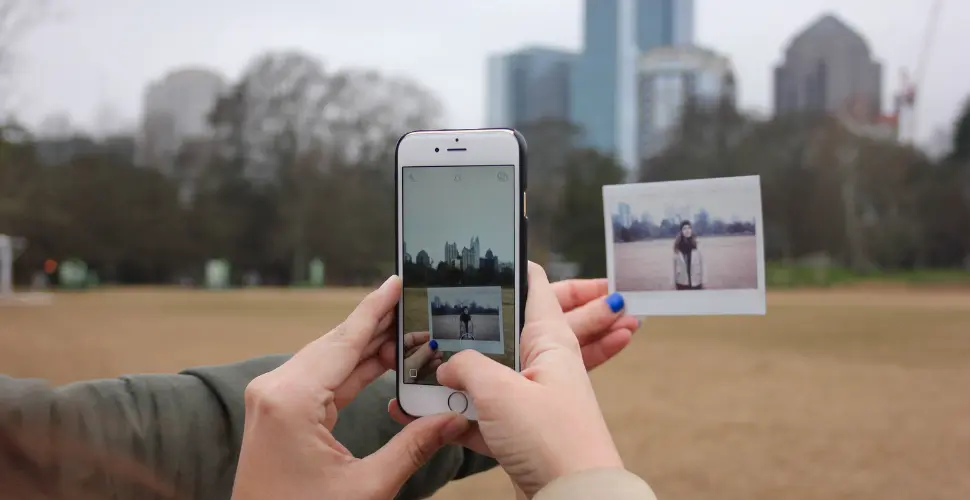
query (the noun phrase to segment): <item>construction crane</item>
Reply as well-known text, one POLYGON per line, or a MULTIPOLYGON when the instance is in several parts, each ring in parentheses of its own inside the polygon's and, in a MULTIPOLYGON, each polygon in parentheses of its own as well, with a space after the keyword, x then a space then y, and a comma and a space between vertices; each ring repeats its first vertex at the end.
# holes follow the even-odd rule
POLYGON ((895 97, 895 111, 898 137, 901 141, 912 142, 917 139, 917 105, 918 93, 923 82, 927 66, 943 4, 943 0, 934 0, 930 8, 930 12, 923 33, 922 44, 916 62, 914 71, 911 73, 904 68, 901 71, 901 86, 895 97))

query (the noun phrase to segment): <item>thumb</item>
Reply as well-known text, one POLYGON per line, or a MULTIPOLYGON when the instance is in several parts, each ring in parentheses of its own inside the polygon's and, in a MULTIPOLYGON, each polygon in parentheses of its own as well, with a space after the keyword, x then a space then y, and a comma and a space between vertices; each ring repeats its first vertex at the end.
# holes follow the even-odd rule
POLYGON ((368 470, 366 477, 381 478, 382 497, 390 498, 395 496, 404 483, 440 449, 448 443, 456 440, 470 428, 470 423, 466 418, 455 413, 449 413, 420 418, 407 425, 385 445, 373 454, 357 463, 368 470))
POLYGON ((522 376, 510 368, 495 361, 472 349, 466 349, 455 354, 436 370, 436 376, 439 383, 452 389, 467 392, 474 402, 476 398, 484 396, 487 391, 505 388, 521 380, 522 376))

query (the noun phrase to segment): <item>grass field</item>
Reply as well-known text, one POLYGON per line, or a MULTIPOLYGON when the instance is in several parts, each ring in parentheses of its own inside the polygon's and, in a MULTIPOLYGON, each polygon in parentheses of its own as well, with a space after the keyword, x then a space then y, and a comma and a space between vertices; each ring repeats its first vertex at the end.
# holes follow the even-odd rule
MULTIPOLYGON (((970 499, 970 302, 967 291, 853 290, 770 292, 766 317, 649 318, 627 352, 592 374, 598 397, 627 467, 647 478, 662 499, 825 500, 869 498, 883 500, 970 499)), ((266 353, 292 351, 333 326, 353 307, 363 291, 262 291, 202 292, 131 290, 57 295, 54 306, 0 310, 0 365, 6 374, 50 378, 54 383, 133 372, 166 372, 193 365, 228 362, 266 353)), ((435 498, 468 500, 510 498, 508 484, 500 470, 452 484, 435 498)))
MULTIPOLYGON (((704 288, 709 289, 758 289, 757 261, 757 243, 756 236, 723 236, 721 237, 702 237, 697 240, 703 259, 705 275, 704 288)), ((673 239, 646 241, 614 244, 614 263, 617 289, 621 291, 664 291, 673 290, 673 239)))
MULTIPOLYGON (((475 340, 481 341, 502 342, 501 331, 501 327, 498 314, 488 315, 484 314, 473 315, 470 323, 469 330, 475 336, 475 340)), ((437 315, 433 317, 433 328, 434 338, 455 340, 459 340, 460 336, 459 314, 453 315, 437 315)))

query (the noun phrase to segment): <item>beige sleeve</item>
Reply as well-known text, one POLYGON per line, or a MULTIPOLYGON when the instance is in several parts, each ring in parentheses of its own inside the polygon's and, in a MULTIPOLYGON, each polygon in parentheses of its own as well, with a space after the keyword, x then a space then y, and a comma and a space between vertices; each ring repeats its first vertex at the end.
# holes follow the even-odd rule
POLYGON ((656 496, 644 480, 632 473, 623 469, 594 469, 562 477, 550 483, 534 496, 534 500, 585 500, 589 499, 618 500, 656 500, 656 496))

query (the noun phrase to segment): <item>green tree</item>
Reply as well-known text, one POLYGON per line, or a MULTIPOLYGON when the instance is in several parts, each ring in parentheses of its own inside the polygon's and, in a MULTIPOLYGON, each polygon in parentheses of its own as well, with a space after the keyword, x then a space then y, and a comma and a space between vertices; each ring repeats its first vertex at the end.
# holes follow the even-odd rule
POLYGON ((600 277, 606 275, 606 257, 604 241, 605 232, 602 191, 602 186, 623 183, 628 172, 612 158, 591 150, 577 150, 572 153, 566 161, 563 176, 563 192, 561 202, 555 217, 554 248, 570 261, 579 263, 581 275, 587 277, 600 277))
POLYGON ((517 128, 524 136, 528 145, 528 165, 527 170, 528 184, 537 188, 529 190, 528 203, 529 226, 528 249, 530 259, 541 264, 545 264, 548 252, 552 245, 555 229, 555 214, 559 207, 564 187, 563 174, 567 160, 574 151, 576 142, 580 139, 581 131, 577 126, 565 121, 554 119, 545 119, 520 125, 517 128))
POLYGON ((953 127, 952 142, 952 147, 947 159, 951 162, 961 164, 963 168, 970 168, 970 99, 968 99, 964 105, 962 112, 953 127))

